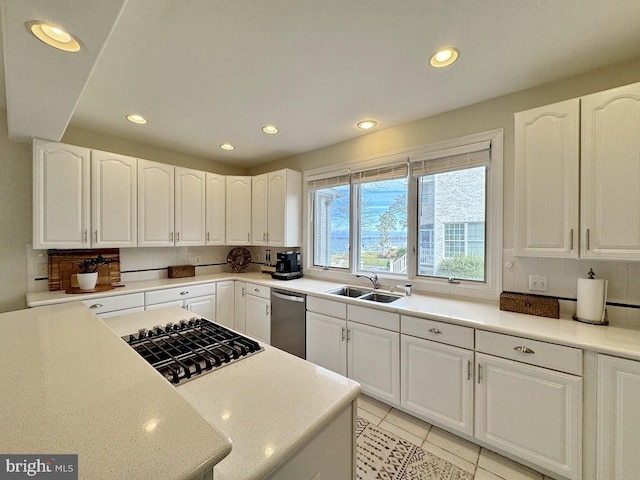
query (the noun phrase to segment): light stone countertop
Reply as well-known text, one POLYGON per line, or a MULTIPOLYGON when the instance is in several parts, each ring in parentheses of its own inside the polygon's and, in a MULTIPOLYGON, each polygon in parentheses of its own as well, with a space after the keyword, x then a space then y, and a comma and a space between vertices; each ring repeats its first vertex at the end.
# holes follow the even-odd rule
POLYGON ((27 303, 32 306, 96 298, 106 296, 140 292, 184 285, 184 286, 215 281, 232 280, 251 282, 356 305, 372 307, 381 310, 451 323, 491 331, 530 338, 633 359, 640 360, 640 330, 583 324, 566 318, 556 319, 501 311, 497 302, 493 302, 415 293, 390 304, 382 304, 327 294, 326 291, 345 284, 306 277, 288 281, 275 280, 262 273, 247 273, 239 274, 222 273, 178 279, 166 279, 131 283, 123 287, 101 294, 69 295, 62 292, 31 292, 27 294, 27 303))
MULTIPOLYGON (((233 448, 230 454, 214 468, 214 480, 262 480, 272 473, 289 457, 311 440, 356 399, 360 391, 358 383, 263 343, 264 351, 197 378, 177 387, 177 391, 210 422, 231 438, 233 448)), ((135 332, 140 328, 177 321, 190 315, 178 306, 106 318, 105 322, 119 337, 135 332)))
POLYGON ((78 454, 80 479, 131 479, 142 480, 200 478, 231 451, 229 438, 204 419, 173 387, 81 303, 50 306, 0 314, 0 362, 5 372, 0 387, 0 452, 7 454, 78 454))

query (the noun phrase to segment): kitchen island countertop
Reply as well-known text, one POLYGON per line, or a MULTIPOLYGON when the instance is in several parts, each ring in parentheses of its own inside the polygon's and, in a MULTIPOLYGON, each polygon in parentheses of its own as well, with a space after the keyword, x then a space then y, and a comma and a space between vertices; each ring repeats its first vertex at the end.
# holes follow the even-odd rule
POLYGON ((82 304, 74 303, 0 314, 0 358, 5 374, 0 390, 0 423, 2 427, 0 450, 3 454, 36 454, 44 457, 59 454, 78 454, 78 471, 80 479, 181 479, 202 478, 231 451, 231 444, 227 436, 209 423, 163 378, 82 304))

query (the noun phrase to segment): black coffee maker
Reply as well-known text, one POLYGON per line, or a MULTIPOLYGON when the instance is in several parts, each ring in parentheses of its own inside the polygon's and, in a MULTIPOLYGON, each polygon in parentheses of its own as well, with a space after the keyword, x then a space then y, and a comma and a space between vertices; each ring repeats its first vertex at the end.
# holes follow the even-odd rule
POLYGON ((300 254, 299 252, 294 252, 291 251, 287 252, 278 252, 277 254, 276 271, 272 273, 272 278, 284 280, 288 280, 302 277, 300 254))

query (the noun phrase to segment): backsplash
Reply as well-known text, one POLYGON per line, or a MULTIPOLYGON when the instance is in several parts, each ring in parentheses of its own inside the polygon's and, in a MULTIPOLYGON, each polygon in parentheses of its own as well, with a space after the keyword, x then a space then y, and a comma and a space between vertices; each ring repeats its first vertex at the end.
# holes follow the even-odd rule
POLYGON ((523 257, 515 257, 515 250, 505 249, 503 253, 503 291, 539 294, 560 298, 561 316, 569 316, 576 312, 577 278, 586 277, 590 267, 594 270, 596 277, 608 280, 607 310, 610 324, 632 328, 640 328, 640 308, 632 308, 640 306, 640 262, 620 262, 592 260, 555 259, 523 257), (536 292, 529 290, 529 275, 547 275, 548 292, 536 292))

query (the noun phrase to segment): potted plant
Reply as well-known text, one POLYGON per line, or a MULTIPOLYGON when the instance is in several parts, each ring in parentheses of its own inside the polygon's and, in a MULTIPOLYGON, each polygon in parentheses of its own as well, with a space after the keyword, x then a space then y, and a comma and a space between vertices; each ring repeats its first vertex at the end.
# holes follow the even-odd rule
POLYGON ((118 260, 115 258, 105 258, 101 255, 97 255, 97 257, 85 259, 77 264, 79 271, 76 275, 79 287, 82 290, 91 290, 95 288, 98 277, 98 268, 102 265, 107 265, 118 260))

